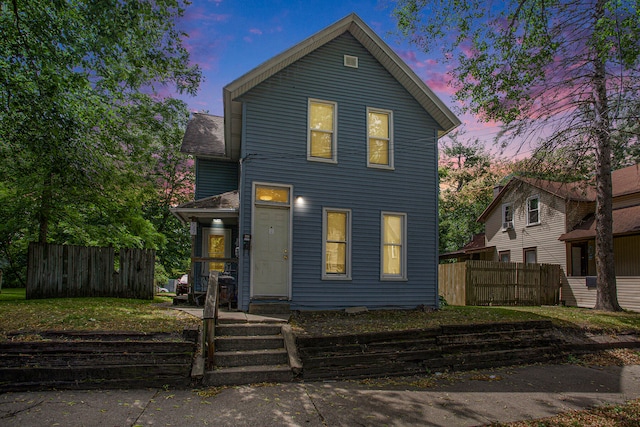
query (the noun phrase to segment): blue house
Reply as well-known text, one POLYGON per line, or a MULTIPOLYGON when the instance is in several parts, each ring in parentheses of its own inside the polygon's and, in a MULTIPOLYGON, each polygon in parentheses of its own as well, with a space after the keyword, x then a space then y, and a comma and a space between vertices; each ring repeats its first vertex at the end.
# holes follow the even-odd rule
POLYGON ((244 74, 223 88, 225 118, 195 113, 185 134, 182 150, 196 158, 196 200, 171 210, 192 228, 195 284, 211 270, 232 270, 237 282, 238 307, 245 311, 254 302, 287 301, 293 310, 320 310, 362 306, 373 308, 412 308, 422 305, 435 308, 438 304, 437 274, 438 256, 438 191, 437 140, 461 122, 411 69, 354 13, 244 74))

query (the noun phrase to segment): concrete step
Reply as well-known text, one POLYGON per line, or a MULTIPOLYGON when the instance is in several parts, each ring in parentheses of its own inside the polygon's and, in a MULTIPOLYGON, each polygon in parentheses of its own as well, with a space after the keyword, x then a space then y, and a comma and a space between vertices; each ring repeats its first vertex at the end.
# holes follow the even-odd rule
POLYGON ((265 323, 236 323, 234 324, 217 324, 215 330, 216 336, 254 336, 277 335, 281 333, 281 324, 265 323))
POLYGON ((280 366, 252 366, 234 367, 218 368, 212 371, 206 371, 201 384, 207 386, 237 385, 270 382, 268 383, 290 382, 294 379, 291 369, 285 364, 280 366))
POLYGON ((283 348, 281 349, 253 350, 247 351, 216 351, 215 356, 215 363, 216 367, 234 367, 245 366, 268 365, 288 365, 288 352, 283 348))
POLYGON ((284 340, 282 335, 263 335, 261 336, 219 336, 215 338, 215 349, 218 351, 241 351, 267 349, 277 349, 284 348, 284 340))
POLYGON ((254 302, 249 304, 249 313, 252 314, 268 315, 269 314, 290 314, 290 303, 274 302, 254 302))

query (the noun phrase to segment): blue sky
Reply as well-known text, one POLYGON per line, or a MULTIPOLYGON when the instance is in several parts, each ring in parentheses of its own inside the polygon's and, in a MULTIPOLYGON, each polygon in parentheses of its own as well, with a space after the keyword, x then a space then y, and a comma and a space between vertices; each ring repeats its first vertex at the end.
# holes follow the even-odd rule
POLYGON ((193 0, 178 26, 190 35, 185 43, 191 55, 191 61, 200 65, 203 71, 204 81, 196 97, 180 97, 188 103, 190 111, 204 111, 217 115, 223 115, 222 87, 267 60, 353 12, 359 15, 416 73, 458 116, 463 122, 462 128, 467 132, 467 136, 477 136, 489 145, 497 130, 494 125, 479 123, 473 116, 464 115, 456 110, 445 66, 436 62, 436 52, 428 56, 402 40, 396 33, 396 23, 391 14, 395 3, 389 0, 351 1, 326 0, 322 1, 258 0, 193 0))

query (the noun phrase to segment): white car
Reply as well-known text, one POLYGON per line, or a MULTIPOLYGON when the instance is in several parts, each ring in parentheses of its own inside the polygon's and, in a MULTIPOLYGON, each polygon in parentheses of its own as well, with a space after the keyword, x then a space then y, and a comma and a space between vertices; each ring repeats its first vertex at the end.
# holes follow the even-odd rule
POLYGON ((178 281, 178 282, 176 286, 176 296, 189 293, 188 277, 188 273, 181 276, 181 277, 178 281))

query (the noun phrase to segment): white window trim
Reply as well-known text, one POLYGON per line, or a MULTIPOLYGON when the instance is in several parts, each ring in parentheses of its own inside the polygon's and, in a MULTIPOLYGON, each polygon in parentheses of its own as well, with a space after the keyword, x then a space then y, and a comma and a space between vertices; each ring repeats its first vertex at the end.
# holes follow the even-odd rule
POLYGON ((407 281, 407 275, 407 214, 402 212, 396 212, 382 211, 380 218, 380 281, 407 281), (401 263, 401 274, 397 275, 385 274, 383 269, 384 267, 384 217, 388 215, 391 216, 398 216, 402 217, 402 243, 401 254, 402 258, 401 263))
POLYGON ((333 208, 327 207, 323 208, 322 231, 322 280, 351 280, 351 240, 352 242, 351 228, 352 214, 351 209, 333 208), (327 218, 329 212, 333 212, 346 213, 347 219, 345 259, 345 274, 329 273, 326 272, 326 245, 327 241, 326 237, 327 233, 327 218))
POLYGON ((293 188, 291 185, 287 185, 270 183, 257 182, 253 182, 252 189, 252 199, 254 205, 262 205, 284 207, 291 207, 292 200, 293 188), (258 187, 270 188, 279 189, 287 189, 289 194, 288 195, 288 202, 266 201, 256 199, 256 194, 258 187))
POLYGON ((328 163, 337 163, 337 126, 338 106, 337 102, 310 98, 308 99, 307 120, 307 160, 310 161, 328 163), (327 158, 315 157, 311 155, 311 135, 312 129, 310 125, 310 120, 311 104, 313 103, 332 105, 334 110, 333 119, 332 142, 331 141, 332 151, 332 158, 327 158))
POLYGON ((382 169, 389 170, 394 170, 394 161, 393 118, 393 111, 389 110, 371 107, 366 107, 366 131, 367 135, 366 139, 367 153, 367 167, 372 168, 382 169), (389 164, 387 165, 376 164, 370 163, 370 146, 369 141, 370 137, 369 132, 369 114, 370 112, 378 113, 387 114, 389 118, 389 154, 389 164))
POLYGON ((527 199, 525 207, 526 217, 527 226, 539 225, 541 222, 541 203, 539 195, 533 195, 527 199), (536 222, 530 222, 530 219, 529 212, 530 214, 529 205, 530 200, 534 200, 532 199, 537 199, 538 203, 537 209, 538 215, 538 221, 536 222))
POLYGON ((501 207, 501 213, 502 217, 501 228, 503 232, 507 231, 507 228, 503 226, 507 222, 506 215, 506 208, 509 207, 511 208, 511 218, 510 223, 511 221, 513 225, 514 210, 513 212, 513 203, 503 203, 501 207))

